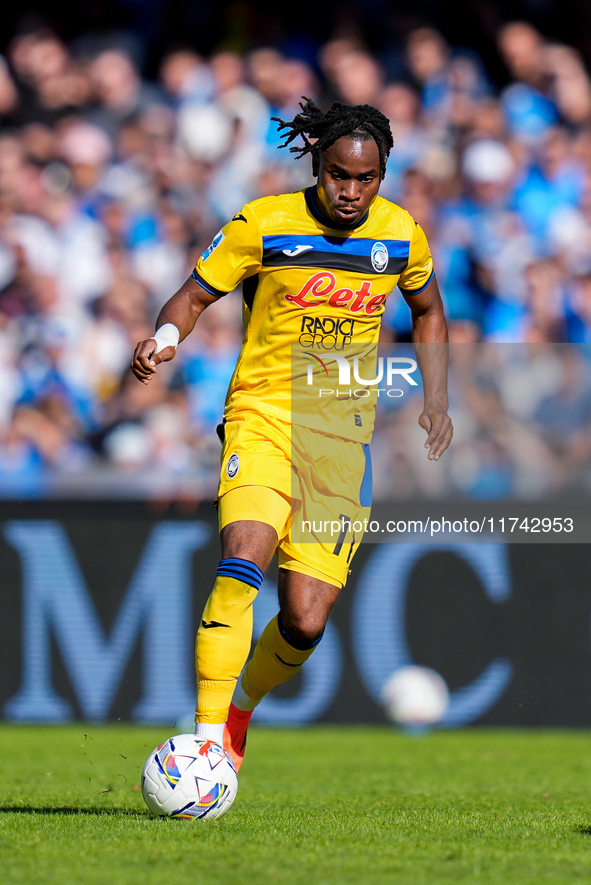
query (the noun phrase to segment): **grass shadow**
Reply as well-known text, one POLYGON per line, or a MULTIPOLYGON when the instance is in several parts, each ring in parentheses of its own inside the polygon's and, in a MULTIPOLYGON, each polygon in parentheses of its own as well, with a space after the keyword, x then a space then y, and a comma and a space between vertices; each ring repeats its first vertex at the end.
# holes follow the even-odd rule
POLYGON ((0 814, 10 813, 29 814, 81 815, 100 815, 144 817, 155 817, 147 811, 145 812, 141 810, 135 811, 130 810, 95 807, 86 808, 67 806, 54 806, 12 805, 4 805, 0 807, 0 814))
POLYGON ((591 836, 591 826, 578 826, 574 828, 575 832, 577 832, 582 835, 591 836))

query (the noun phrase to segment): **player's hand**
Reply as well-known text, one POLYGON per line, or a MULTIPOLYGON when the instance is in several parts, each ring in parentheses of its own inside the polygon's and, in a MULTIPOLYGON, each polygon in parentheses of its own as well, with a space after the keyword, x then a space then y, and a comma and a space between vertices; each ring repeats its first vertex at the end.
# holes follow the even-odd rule
POLYGON ((176 348, 170 344, 156 354, 157 343, 155 339, 151 338, 137 343, 131 365, 131 367, 136 377, 145 384, 149 383, 151 378, 155 373, 159 364, 173 359, 176 353, 176 348))
POLYGON ((453 434, 453 429, 452 422, 445 409, 439 408, 425 408, 418 420, 421 427, 426 431, 428 435, 425 446, 428 450, 428 459, 437 461, 448 447, 451 441, 453 434))

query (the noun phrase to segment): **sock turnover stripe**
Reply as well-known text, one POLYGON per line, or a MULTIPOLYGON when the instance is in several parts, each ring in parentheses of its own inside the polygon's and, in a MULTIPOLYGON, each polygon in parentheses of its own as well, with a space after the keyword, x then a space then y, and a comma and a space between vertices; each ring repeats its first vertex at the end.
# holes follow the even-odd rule
POLYGON ((251 570, 243 568, 239 566, 229 566, 219 565, 217 572, 220 575, 230 575, 228 576, 236 575, 247 576, 254 581, 258 583, 261 577, 251 570))
POLYGON ((228 577, 233 578, 249 585, 256 589, 259 589, 260 583, 251 574, 239 572, 234 570, 228 570, 224 569, 222 570, 218 570, 217 575, 220 577, 228 577))
POLYGON ((262 572, 260 569, 254 562, 247 560, 239 558, 228 558, 220 561, 220 565, 233 564, 241 566, 252 570, 262 576, 262 572))
POLYGON ((262 581, 262 576, 251 570, 235 565, 230 566, 220 565, 218 568, 218 574, 241 575, 247 576, 258 584, 262 581))
POLYGON ((245 582, 258 589, 263 581, 263 574, 259 567, 255 564, 249 561, 237 558, 230 558, 221 561, 218 566, 217 573, 220 576, 232 577, 245 582))

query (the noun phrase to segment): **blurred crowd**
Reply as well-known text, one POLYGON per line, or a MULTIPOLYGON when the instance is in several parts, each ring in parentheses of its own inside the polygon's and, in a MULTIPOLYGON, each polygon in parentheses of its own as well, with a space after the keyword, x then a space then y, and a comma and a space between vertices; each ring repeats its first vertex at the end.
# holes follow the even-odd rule
MULTIPOLYGON (((386 76, 384 65, 354 38, 335 38, 321 46, 315 65, 266 46, 243 54, 223 50, 204 58, 187 46, 164 52, 155 79, 143 78, 133 51, 122 39, 106 43, 82 36, 68 46, 48 27, 31 28, 14 36, 0 62, 0 444, 0 497, 51 496, 147 497, 192 501, 215 492, 220 449, 215 433, 241 337, 241 299, 234 293, 206 312, 176 358, 145 387, 134 379, 128 367, 136 341, 151 336, 159 308, 183 282, 219 228, 248 200, 312 184, 310 163, 280 149, 274 116, 291 120, 303 95, 326 107, 334 100, 377 105, 390 119, 395 142, 381 194, 409 210, 427 232, 450 324, 451 340, 459 345, 591 343, 591 81, 582 56, 572 47, 550 41, 527 22, 510 22, 497 32, 497 52, 507 72, 506 85, 493 85, 478 54, 450 46, 439 31, 424 27, 409 32, 397 80, 386 76)), ((499 401, 506 413, 513 385, 487 385, 479 392, 452 389, 458 452, 464 452, 493 423, 499 401)), ((515 469, 485 471, 499 445, 492 439, 472 467, 473 487, 450 456, 444 492, 494 496, 522 493, 515 469)), ((411 314, 396 290, 389 299, 383 334, 384 342, 408 342, 411 314)), ((398 451, 394 460, 410 462, 385 488, 401 495, 414 495, 423 481, 408 456, 398 451)), ((545 476, 561 476, 562 445, 548 442, 545 476)), ((377 452, 386 451, 392 434, 385 416, 378 422, 377 452)), ((417 410, 397 409, 392 416, 415 427, 417 410)), ((585 426, 589 396, 578 409, 585 426)), ((580 357, 581 378, 586 378, 587 358, 580 357)), ((564 356, 566 374, 576 370, 564 356)))
MULTIPOLYGON (((443 500, 468 499, 490 501, 509 499, 524 501, 550 501, 571 507, 578 504, 587 507, 591 488, 591 346, 584 344, 461 342, 450 344, 449 383, 450 412, 454 421, 454 440, 441 462, 431 462, 425 457, 424 432, 416 423, 422 407, 422 390, 405 390, 402 398, 381 397, 372 449, 375 500, 443 500)), ((412 356, 410 346, 396 345, 395 355, 412 356)))

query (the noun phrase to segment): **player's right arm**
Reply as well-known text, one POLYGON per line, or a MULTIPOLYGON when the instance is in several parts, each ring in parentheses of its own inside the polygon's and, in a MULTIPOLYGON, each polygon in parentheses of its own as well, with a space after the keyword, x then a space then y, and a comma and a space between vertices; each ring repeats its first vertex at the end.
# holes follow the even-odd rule
POLYGON ((212 242, 198 260, 193 274, 163 307, 156 322, 156 336, 139 342, 136 347, 131 365, 134 373, 139 380, 147 384, 160 363, 173 359, 176 352, 176 345, 187 337, 193 329, 198 318, 204 309, 234 289, 244 279, 260 270, 262 258, 262 241, 258 222, 252 209, 248 203, 241 211, 217 233, 212 242))
MULTIPOLYGON (((219 296, 207 291, 191 276, 162 308, 156 322, 156 329, 160 330, 169 324, 179 330, 179 341, 183 340, 191 333, 199 316, 206 307, 218 300, 219 296)), ((158 339, 153 337, 139 342, 136 346, 131 366, 136 377, 145 384, 147 384, 160 363, 172 360, 176 352, 176 346, 170 343, 160 349, 158 339)))

